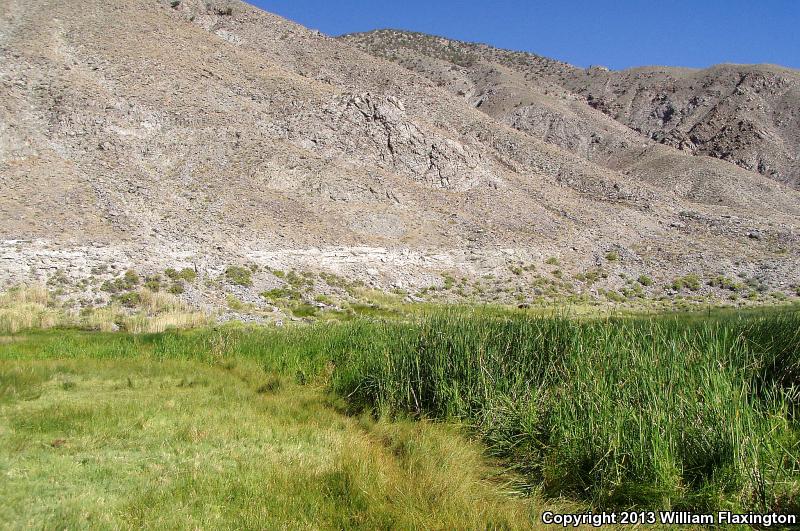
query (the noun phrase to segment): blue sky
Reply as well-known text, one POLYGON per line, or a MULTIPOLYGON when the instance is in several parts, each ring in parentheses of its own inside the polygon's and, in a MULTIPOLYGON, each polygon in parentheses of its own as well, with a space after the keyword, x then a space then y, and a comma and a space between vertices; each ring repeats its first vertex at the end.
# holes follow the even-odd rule
POLYGON ((255 5, 330 35, 384 28, 397 28, 441 35, 463 40, 484 42, 500 47, 533 52, 584 67, 596 64, 616 69, 642 65, 666 65, 703 67, 722 62, 743 63, 771 63, 800 68, 800 0, 614 0, 610 1, 562 0, 531 1, 517 0, 409 0, 403 1, 353 0, 249 0, 255 5))

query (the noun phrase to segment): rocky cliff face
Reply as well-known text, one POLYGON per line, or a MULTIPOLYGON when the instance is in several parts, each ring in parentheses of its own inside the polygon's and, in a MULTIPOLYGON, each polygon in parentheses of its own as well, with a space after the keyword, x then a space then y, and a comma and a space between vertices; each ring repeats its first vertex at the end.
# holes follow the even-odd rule
POLYGON ((321 108, 308 109, 295 114, 289 120, 284 131, 287 137, 293 144, 327 158, 338 158, 369 168, 392 172, 432 188, 464 191, 473 188, 485 188, 495 186, 497 181, 490 163, 483 161, 479 150, 417 123, 407 114, 403 101, 393 96, 374 96, 369 93, 354 94, 346 92, 321 108))
POLYGON ((589 104, 644 135, 664 144, 693 153, 721 159, 795 187, 800 186, 800 160, 797 156, 800 146, 800 74, 795 71, 767 65, 759 66, 720 65, 706 70, 698 71, 671 69, 638 69, 630 71, 579 76, 569 84, 573 89, 586 97, 589 104))
MULTIPOLYGON (((797 275, 799 194, 773 179, 709 157, 698 157, 634 130, 587 103, 588 97, 565 87, 569 66, 531 58, 553 81, 531 84, 532 74, 513 62, 482 59, 484 48, 462 48, 442 41, 451 55, 396 46, 397 62, 381 59, 356 48, 354 39, 334 40, 238 1, 88 1, 76 6, 48 0, 5 0, 0 15, 0 280, 5 286, 33 279, 45 281, 57 274, 76 281, 103 269, 103 262, 147 273, 174 266, 195 268, 210 281, 184 296, 216 306, 228 287, 220 276, 228 265, 248 263, 260 270, 249 292, 236 295, 258 302, 258 292, 280 282, 264 269, 312 268, 358 278, 377 287, 415 290, 442 283, 442 272, 470 279, 492 277, 517 287, 497 289, 507 300, 543 290, 517 271, 521 263, 551 275, 549 259, 559 259, 558 275, 572 276, 602 265, 633 278, 645 273, 662 280, 713 264, 708 274, 760 274, 788 292, 797 275), (612 251, 619 259, 609 263, 604 257, 612 251)), ((602 281, 617 285, 622 277, 606 274, 602 281)), ((588 284, 574 288, 589 295, 594 288, 588 284)))

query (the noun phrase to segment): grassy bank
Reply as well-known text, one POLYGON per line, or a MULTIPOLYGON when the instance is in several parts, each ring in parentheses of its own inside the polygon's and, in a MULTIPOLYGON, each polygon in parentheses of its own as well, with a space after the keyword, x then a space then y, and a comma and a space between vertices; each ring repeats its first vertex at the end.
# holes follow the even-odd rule
POLYGON ((292 529, 489 528, 526 529, 536 518, 536 501, 508 496, 508 474, 485 458, 480 445, 468 439, 457 426, 407 420, 381 420, 344 414, 342 403, 304 375, 325 366, 309 359, 279 360, 251 348, 272 335, 237 331, 145 336, 75 332, 41 332, 0 338, 0 493, 0 528, 185 529, 292 529))
POLYGON ((88 515, 112 526, 189 521, 203 527, 227 521, 266 526, 298 521, 310 527, 526 527, 544 506, 566 502, 581 507, 799 512, 800 508, 800 433, 796 419, 800 402, 800 317, 796 311, 741 315, 732 314, 579 320, 459 309, 402 321, 363 320, 280 329, 233 327, 141 335, 69 331, 30 332, 0 337, 0 411, 7 429, 0 433, 0 451, 15 522, 43 522, 66 515, 79 521, 88 515), (106 487, 113 493, 81 512, 80 505, 106 487), (44 494, 44 512, 33 514, 26 500, 44 494))

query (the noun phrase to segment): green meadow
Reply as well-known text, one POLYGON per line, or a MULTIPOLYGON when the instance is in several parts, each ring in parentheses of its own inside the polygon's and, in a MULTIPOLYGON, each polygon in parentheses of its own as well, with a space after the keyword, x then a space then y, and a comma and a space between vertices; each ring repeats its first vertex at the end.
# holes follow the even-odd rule
POLYGON ((536 526, 542 511, 581 511, 593 509, 800 512, 800 312, 795 308, 765 312, 583 318, 467 308, 442 308, 403 318, 370 318, 276 328, 231 325, 146 334, 91 332, 72 329, 22 330, 0 336, 0 496, 4 501, 0 527, 16 528, 523 529, 536 526))

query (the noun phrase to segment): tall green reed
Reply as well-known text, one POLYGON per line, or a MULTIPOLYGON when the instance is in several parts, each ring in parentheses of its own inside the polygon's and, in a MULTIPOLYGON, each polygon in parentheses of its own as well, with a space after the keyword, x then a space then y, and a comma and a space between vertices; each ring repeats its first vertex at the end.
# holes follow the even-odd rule
POLYGON ((563 318, 470 316, 462 312, 436 313, 414 324, 376 323, 369 338, 339 360, 332 386, 357 408, 371 408, 384 413, 404 413, 466 422, 484 437, 492 451, 552 496, 576 496, 604 507, 666 507, 697 509, 738 508, 786 510, 796 506, 800 497, 800 442, 793 412, 797 405, 797 375, 800 321, 796 314, 753 318, 676 319, 671 317, 577 321, 563 318))

